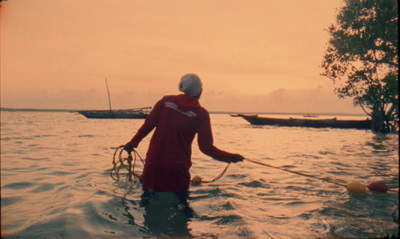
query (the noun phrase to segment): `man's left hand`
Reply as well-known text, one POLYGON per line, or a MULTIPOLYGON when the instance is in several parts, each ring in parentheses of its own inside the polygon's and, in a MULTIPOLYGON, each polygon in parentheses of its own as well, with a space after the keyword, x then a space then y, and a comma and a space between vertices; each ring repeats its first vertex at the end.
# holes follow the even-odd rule
POLYGON ((242 155, 238 154, 234 154, 232 157, 231 162, 235 163, 243 161, 244 157, 242 155))

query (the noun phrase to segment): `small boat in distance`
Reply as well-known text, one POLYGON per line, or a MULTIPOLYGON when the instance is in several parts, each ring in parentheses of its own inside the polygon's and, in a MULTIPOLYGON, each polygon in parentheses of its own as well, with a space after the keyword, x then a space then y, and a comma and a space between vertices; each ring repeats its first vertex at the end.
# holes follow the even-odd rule
POLYGON ((81 114, 87 118, 106 119, 145 119, 150 114, 152 107, 144 107, 132 109, 126 109, 112 110, 111 103, 110 93, 108 88, 107 79, 105 79, 106 86, 108 95, 109 105, 109 110, 90 110, 76 111, 81 114))
POLYGON ((362 120, 339 120, 335 117, 336 118, 322 119, 312 119, 290 118, 282 118, 260 117, 257 115, 233 114, 232 113, 231 117, 241 117, 253 125, 273 125, 277 126, 298 127, 326 128, 340 128, 344 129, 348 128, 361 129, 371 129, 372 125, 372 121, 370 119, 362 120))
POLYGON ((87 118, 106 119, 145 119, 150 113, 152 107, 141 107, 143 108, 132 109, 110 110, 93 110, 79 111, 77 112, 81 114, 87 118))
POLYGON ((306 113, 308 114, 303 115, 303 117, 314 118, 316 118, 320 116, 309 114, 311 113, 306 113))

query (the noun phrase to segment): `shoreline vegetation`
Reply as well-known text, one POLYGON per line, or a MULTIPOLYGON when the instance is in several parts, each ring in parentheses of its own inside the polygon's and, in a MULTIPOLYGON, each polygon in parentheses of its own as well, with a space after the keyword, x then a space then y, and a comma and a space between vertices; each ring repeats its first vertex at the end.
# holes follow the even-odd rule
MULTIPOLYGON (((1 106, 0 111, 11 112, 68 112, 73 113, 83 110, 81 109, 50 109, 28 108, 14 108, 2 107, 1 106)), ((249 112, 227 111, 209 111, 211 115, 212 114, 259 114, 286 115, 306 115, 310 113, 306 112, 249 112)), ((335 115, 346 116, 366 116, 367 118, 367 115, 358 113, 359 114, 343 113, 312 113, 319 116, 335 115)))

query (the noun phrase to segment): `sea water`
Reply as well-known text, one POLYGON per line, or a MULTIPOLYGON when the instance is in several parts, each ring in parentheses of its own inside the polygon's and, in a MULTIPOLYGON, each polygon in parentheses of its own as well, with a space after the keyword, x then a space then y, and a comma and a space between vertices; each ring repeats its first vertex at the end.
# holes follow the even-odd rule
MULTIPOLYGON (((399 189, 399 179, 398 134, 385 135, 375 134, 369 130, 337 129, 326 128, 322 129, 268 126, 252 126, 241 118, 234 118, 226 114, 211 114, 211 120, 215 145, 221 149, 243 155, 247 158, 273 166, 307 174, 314 177, 307 177, 246 161, 230 165, 224 176, 215 182, 191 187, 186 206, 172 194, 159 194, 146 204, 142 201, 143 191, 139 181, 131 183, 124 179, 117 182, 110 177, 114 147, 126 144, 144 121, 140 119, 87 119, 77 113, 59 112, 3 112, 1 114, 1 232, 3 238, 144 238, 164 236, 206 238, 373 238, 398 234, 398 194, 365 192, 361 194, 349 193, 345 187, 315 178, 331 180, 344 184, 355 181, 365 184, 376 181, 383 181, 392 189, 399 189)), ((226 165, 201 153, 194 139, 191 174, 201 176, 205 181, 211 180, 220 174, 226 165)), ((145 157, 151 134, 142 141, 137 150, 141 156, 145 157)), ((141 171, 140 161, 136 170, 141 171)))

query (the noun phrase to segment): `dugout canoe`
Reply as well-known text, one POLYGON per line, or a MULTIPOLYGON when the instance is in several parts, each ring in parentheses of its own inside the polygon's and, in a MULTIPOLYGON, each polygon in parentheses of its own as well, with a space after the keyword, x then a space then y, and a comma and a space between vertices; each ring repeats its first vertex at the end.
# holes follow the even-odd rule
POLYGON ((280 118, 264 117, 260 117, 257 115, 233 114, 232 117, 241 117, 253 125, 272 125, 276 126, 299 127, 326 128, 340 128, 347 129, 345 128, 362 129, 371 129, 372 124, 370 119, 362 120, 339 120, 335 117, 336 118, 322 119, 312 119, 290 118, 280 118))
POLYGON ((77 112, 81 114, 87 118, 106 119, 146 119, 147 117, 150 113, 152 107, 144 107, 142 108, 133 109, 113 110, 93 110, 79 111, 77 112))

